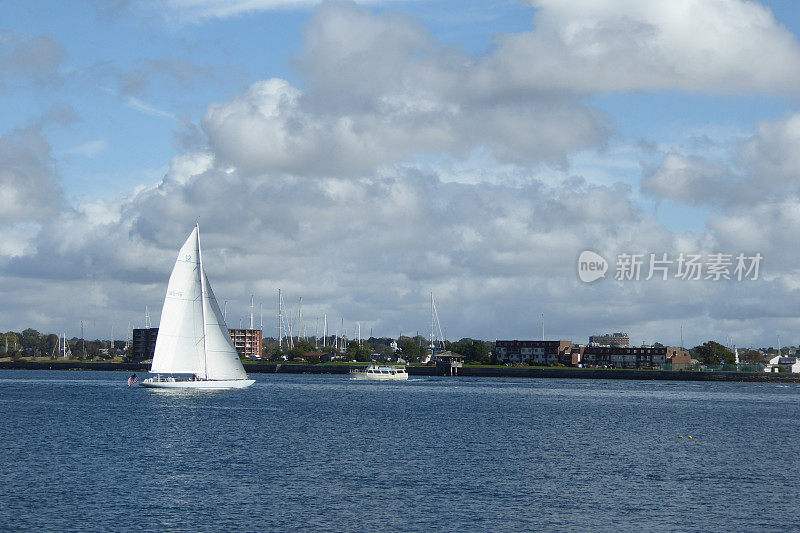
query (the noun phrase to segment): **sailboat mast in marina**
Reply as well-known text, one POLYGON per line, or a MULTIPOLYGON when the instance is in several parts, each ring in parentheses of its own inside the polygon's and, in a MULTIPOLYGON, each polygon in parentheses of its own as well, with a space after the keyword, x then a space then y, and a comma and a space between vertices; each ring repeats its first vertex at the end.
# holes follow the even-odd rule
POLYGON ((170 277, 162 311, 150 373, 158 374, 141 382, 142 386, 152 388, 184 388, 217 389, 244 388, 255 382, 248 378, 232 342, 224 319, 203 267, 199 233, 199 226, 196 226, 180 250, 170 277))

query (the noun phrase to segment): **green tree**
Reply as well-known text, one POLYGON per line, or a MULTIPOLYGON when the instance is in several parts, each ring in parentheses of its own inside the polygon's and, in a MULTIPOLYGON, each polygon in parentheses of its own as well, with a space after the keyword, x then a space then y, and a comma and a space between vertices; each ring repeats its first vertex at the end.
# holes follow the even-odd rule
POLYGON ((370 361, 370 351, 367 349, 360 346, 358 342, 354 340, 350 340, 347 345, 345 355, 348 360, 355 360, 361 362, 366 362, 370 361))
POLYGON ((693 356, 703 363, 707 365, 734 364, 735 358, 733 352, 721 344, 714 341, 708 341, 702 345, 694 347, 691 351, 693 356))
POLYGON ((46 346, 44 355, 50 356, 54 354, 57 358, 60 354, 58 353, 59 341, 59 337, 54 334, 48 334, 45 338, 45 344, 46 346))
POLYGON ((281 360, 283 355, 285 355, 283 350, 276 344, 269 350, 268 355, 268 359, 271 361, 277 361, 281 360))
POLYGON ((456 342, 452 343, 448 342, 446 346, 448 350, 461 355, 465 357, 465 362, 476 364, 491 364, 492 360, 491 351, 485 342, 481 340, 475 340, 468 338, 464 338, 456 342))
POLYGON ((384 355, 392 355, 393 351, 390 346, 393 339, 386 337, 377 338, 371 337, 364 342, 364 347, 368 349, 372 353, 378 353, 384 355))
POLYGON ((37 330, 30 328, 24 329, 21 335, 20 342, 24 348, 28 348, 36 346, 40 339, 41 335, 37 330))
POLYGON ((297 359, 304 359, 305 352, 299 346, 295 346, 288 351, 288 358, 293 361, 297 359))
POLYGON ((419 346, 418 342, 408 337, 401 337, 398 342, 398 347, 400 348, 402 356, 408 362, 419 361, 426 351, 419 346))
POLYGON ((302 339, 300 339, 294 343, 295 349, 299 349, 303 354, 315 351, 315 347, 308 342, 302 339))
POLYGON ((492 364, 492 356, 491 351, 484 341, 478 340, 473 342, 472 349, 470 355, 470 361, 479 364, 492 364))
POLYGON ((765 362, 765 359, 763 355, 760 351, 754 349, 750 349, 740 353, 740 358, 741 362, 748 364, 761 364, 765 362))

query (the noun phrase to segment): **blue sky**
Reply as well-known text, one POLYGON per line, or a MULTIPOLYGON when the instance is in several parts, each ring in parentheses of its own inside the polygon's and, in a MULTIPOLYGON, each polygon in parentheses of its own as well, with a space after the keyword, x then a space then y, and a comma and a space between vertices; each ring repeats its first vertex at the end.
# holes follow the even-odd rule
POLYGON ((525 338, 540 312, 553 315, 554 335, 578 340, 599 330, 628 329, 638 341, 675 342, 659 324, 697 323, 697 340, 741 332, 742 343, 766 343, 779 331, 791 339, 800 308, 789 306, 775 316, 769 301, 796 291, 796 264, 787 252, 797 231, 792 217, 797 193, 794 120, 798 105, 800 15, 793 2, 692 1, 640 3, 624 0, 564 3, 542 0, 529 2, 377 1, 362 3, 260 0, 237 12, 243 2, 149 0, 138 2, 8 2, 0 15, 0 139, 29 164, 0 169, 0 190, 43 193, 27 209, 15 208, 1 221, 8 237, 0 252, 0 275, 8 290, 0 328, 75 329, 75 315, 59 308, 42 310, 38 294, 49 291, 71 298, 95 290, 96 300, 76 311, 87 319, 127 324, 146 305, 157 309, 173 250, 196 218, 212 222, 209 256, 220 260, 220 282, 239 315, 254 291, 269 303, 278 287, 291 287, 317 315, 327 312, 386 335, 425 328, 424 305, 413 302, 435 289, 456 336, 525 338), (677 253, 681 249, 751 251, 761 245, 772 269, 765 281, 747 286, 644 284, 581 286, 567 265, 586 246, 611 256, 622 250, 677 253), (327 257, 348 250, 365 264, 310 264, 310 247, 327 257), (428 212, 399 225, 373 209, 382 205, 401 218, 429 200, 428 212), (636 301, 632 311, 610 312, 604 302, 614 293, 636 301), (230 208, 212 201, 229 195, 228 204, 252 202, 250 216, 226 217, 230 208), (721 312, 733 296, 745 299, 748 312, 721 312), (109 257, 119 249, 135 249, 153 259, 109 257), (409 263, 385 264, 375 253, 409 257, 409 263), (578 310, 559 304, 566 299, 587 302, 578 310), (394 287, 392 304, 379 295, 387 285, 394 287), (668 311, 653 301, 672 301, 668 311), (65 268, 40 266, 54 260, 65 268), (156 227, 160 215, 170 227, 156 227))

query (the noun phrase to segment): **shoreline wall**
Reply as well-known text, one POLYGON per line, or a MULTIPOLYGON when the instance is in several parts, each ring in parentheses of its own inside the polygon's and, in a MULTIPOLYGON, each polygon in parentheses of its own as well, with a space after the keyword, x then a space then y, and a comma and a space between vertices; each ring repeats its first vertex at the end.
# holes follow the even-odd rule
MULTIPOLYGON (((467 367, 458 369, 458 376, 467 377, 592 379, 650 380, 761 382, 800 383, 800 374, 779 373, 716 372, 583 368, 530 368, 508 367, 467 367)), ((149 372, 150 363, 122 363, 100 362, 54 361, 0 361, 0 369, 51 370, 81 370, 149 372)), ((245 370, 250 373, 315 374, 346 374, 350 372, 351 365, 312 365, 269 363, 245 364, 245 370)), ((410 376, 435 376, 440 375, 436 367, 431 366, 419 367, 406 367, 410 376)), ((351 366, 355 368, 363 368, 356 365, 351 366)))

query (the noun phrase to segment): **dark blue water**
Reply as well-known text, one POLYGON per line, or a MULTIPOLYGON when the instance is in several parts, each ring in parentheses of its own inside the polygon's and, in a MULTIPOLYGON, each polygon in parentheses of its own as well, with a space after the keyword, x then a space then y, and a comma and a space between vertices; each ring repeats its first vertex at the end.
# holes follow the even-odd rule
POLYGON ((420 378, 397 384, 350 381, 346 376, 256 375, 257 383, 245 391, 168 392, 126 387, 124 373, 20 371, 0 371, 0 530, 295 531, 457 531, 590 530, 709 531, 799 530, 800 526, 800 440, 800 386, 779 384, 420 378))

